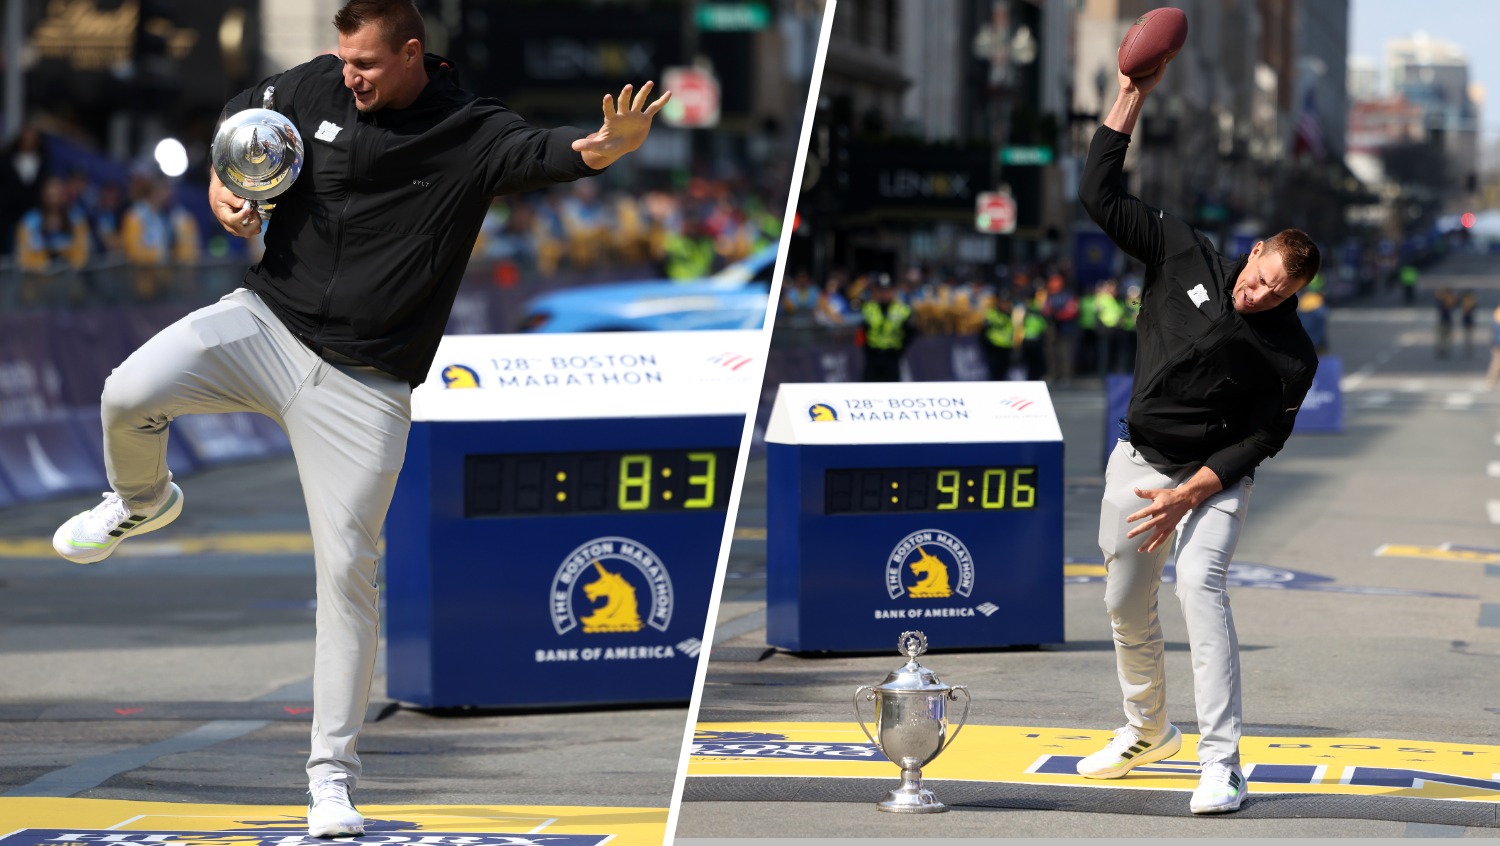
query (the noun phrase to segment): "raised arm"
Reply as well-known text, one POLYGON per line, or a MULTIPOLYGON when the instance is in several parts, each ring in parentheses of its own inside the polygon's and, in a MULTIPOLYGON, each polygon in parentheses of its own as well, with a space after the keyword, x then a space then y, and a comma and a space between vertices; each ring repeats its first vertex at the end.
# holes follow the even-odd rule
POLYGON ((1164 258, 1162 214, 1126 192, 1122 183, 1123 164, 1129 142, 1147 93, 1161 80, 1165 71, 1165 63, 1153 76, 1135 79, 1119 74, 1120 92, 1103 125, 1096 131, 1080 182, 1079 198, 1091 217, 1122 250, 1146 264, 1155 264, 1164 258))

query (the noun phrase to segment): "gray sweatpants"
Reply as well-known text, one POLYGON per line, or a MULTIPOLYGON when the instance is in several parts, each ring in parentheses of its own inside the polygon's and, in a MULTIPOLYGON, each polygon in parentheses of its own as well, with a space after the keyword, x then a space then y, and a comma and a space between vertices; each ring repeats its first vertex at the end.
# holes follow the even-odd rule
POLYGON ((162 496, 170 477, 166 459, 170 421, 181 414, 251 411, 267 415, 285 429, 293 448, 309 514, 315 556, 317 601, 313 723, 308 773, 311 779, 346 772, 353 781, 361 773, 355 742, 366 712, 378 646, 377 543, 404 457, 410 422, 410 387, 405 381, 369 367, 331 363, 298 341, 252 290, 241 289, 165 328, 131 355, 106 381, 102 400, 105 464, 112 488, 132 506, 148 505, 162 496))
POLYGON ((1099 535, 1107 569, 1106 605, 1112 621, 1118 672, 1128 724, 1144 737, 1159 733, 1165 725, 1164 640, 1158 614, 1157 595, 1168 552, 1175 547, 1176 589, 1186 621, 1194 676, 1194 692, 1201 738, 1198 747, 1198 762, 1238 764, 1242 720, 1239 651, 1225 579, 1248 507, 1251 480, 1247 478, 1212 496, 1187 514, 1177 526, 1174 541, 1146 554, 1135 551, 1150 537, 1150 532, 1127 539, 1126 532, 1143 522, 1127 523, 1125 518, 1150 504, 1134 494, 1134 489, 1174 488, 1186 479, 1167 477, 1151 467, 1128 442, 1119 441, 1108 463, 1099 535))

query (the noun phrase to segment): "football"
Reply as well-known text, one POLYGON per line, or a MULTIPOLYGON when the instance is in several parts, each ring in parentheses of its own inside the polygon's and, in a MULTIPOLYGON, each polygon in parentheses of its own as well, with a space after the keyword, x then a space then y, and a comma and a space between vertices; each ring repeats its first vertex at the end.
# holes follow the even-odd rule
POLYGON ((1157 8, 1139 17, 1126 33, 1120 45, 1118 53, 1118 64, 1120 72, 1130 77, 1151 76, 1165 62, 1174 57, 1184 44, 1188 33, 1188 22, 1185 14, 1180 8, 1157 8))

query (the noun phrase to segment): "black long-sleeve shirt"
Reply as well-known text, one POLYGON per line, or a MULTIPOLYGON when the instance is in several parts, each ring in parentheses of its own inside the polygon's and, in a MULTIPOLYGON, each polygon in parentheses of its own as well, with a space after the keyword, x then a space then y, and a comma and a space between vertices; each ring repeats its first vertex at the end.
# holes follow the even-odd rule
POLYGON ((263 89, 275 85, 274 104, 300 131, 306 152, 302 172, 291 189, 279 198, 266 232, 264 258, 247 273, 246 281, 295 335, 417 384, 426 380, 489 201, 497 195, 532 190, 603 172, 588 167, 570 144, 586 133, 571 127, 549 130, 532 126, 497 100, 478 97, 458 87, 445 60, 428 55, 429 82, 410 107, 360 113, 343 81, 341 60, 325 55, 267 79, 229 101, 226 114, 260 106, 263 89))
POLYGON ((1093 139, 1079 189, 1080 199, 1092 218, 1122 250, 1146 265, 1133 391, 1127 415, 1130 443, 1156 468, 1172 476, 1208 465, 1227 489, 1283 447, 1317 369, 1317 355, 1297 315, 1296 296, 1267 311, 1244 315, 1233 308, 1233 286, 1247 259, 1222 257, 1201 233, 1124 191, 1121 174, 1130 136, 1101 125, 1093 139))

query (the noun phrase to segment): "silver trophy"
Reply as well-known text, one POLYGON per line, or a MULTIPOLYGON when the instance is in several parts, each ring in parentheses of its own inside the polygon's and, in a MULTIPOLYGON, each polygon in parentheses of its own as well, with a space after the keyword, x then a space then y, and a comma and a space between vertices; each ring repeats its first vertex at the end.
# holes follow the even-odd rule
POLYGON ((265 202, 289 190, 300 173, 304 159, 304 145, 298 130, 285 116, 273 110, 275 89, 273 85, 263 91, 263 108, 244 110, 226 119, 217 130, 212 146, 213 167, 221 182, 233 193, 250 201, 263 220, 269 220, 274 204, 265 202))
POLYGON ((928 649, 924 633, 909 631, 900 636, 898 651, 909 658, 908 663, 893 672, 878 687, 860 686, 854 694, 854 711, 863 731, 887 758, 901 767, 901 784, 876 805, 878 810, 897 813, 935 813, 948 810, 921 782, 921 768, 932 761, 952 743, 966 721, 970 702, 967 686, 950 686, 942 683, 932 671, 921 666, 916 658, 928 649), (958 691, 964 692, 965 706, 957 726, 948 737, 947 702, 956 701, 958 691), (871 735, 860 712, 860 698, 877 703, 876 737, 871 735))

